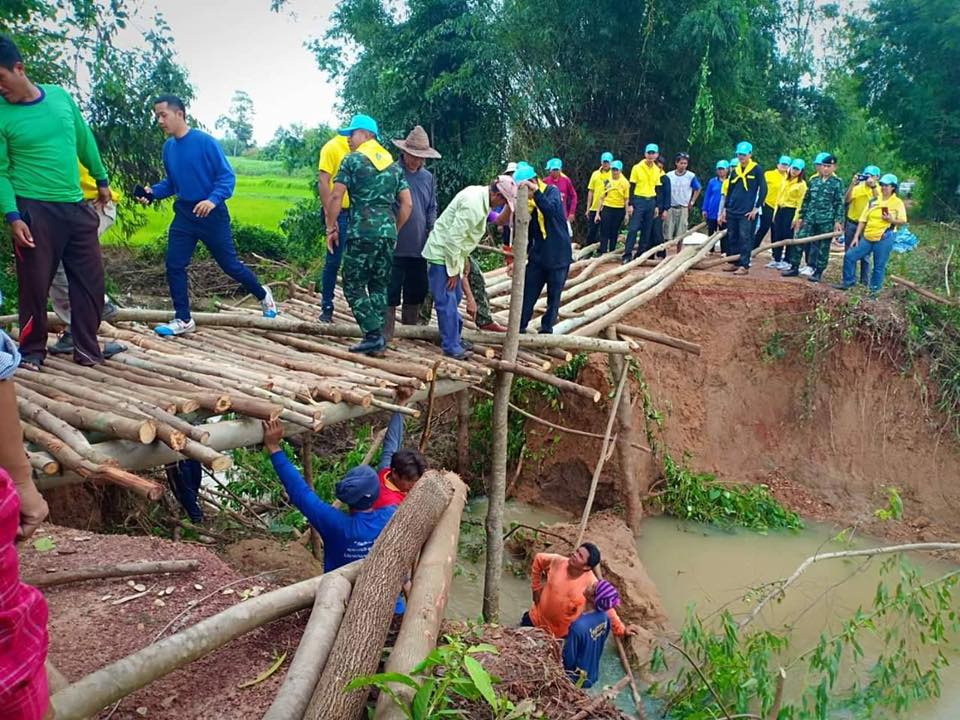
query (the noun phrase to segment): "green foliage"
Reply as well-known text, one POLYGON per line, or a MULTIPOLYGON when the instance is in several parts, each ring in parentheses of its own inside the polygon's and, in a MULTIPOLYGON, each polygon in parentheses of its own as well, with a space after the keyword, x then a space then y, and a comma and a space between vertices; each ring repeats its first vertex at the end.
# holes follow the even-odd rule
POLYGON ((903 513, 903 503, 899 491, 896 487, 887 487, 887 506, 874 511, 874 515, 879 519, 885 521, 889 521, 893 520, 898 521, 902 519, 903 513))
MULTIPOLYGON (((800 694, 782 704, 778 720, 825 720, 844 712, 853 712, 855 717, 879 717, 885 710, 903 715, 919 702, 940 695, 940 671, 948 662, 944 651, 960 628, 953 595, 960 575, 956 570, 927 582, 904 556, 893 556, 882 564, 880 581, 871 607, 858 609, 833 632, 825 631, 815 646, 796 653, 789 645, 789 627, 777 631, 740 629, 728 609, 709 625, 690 609, 679 640, 690 661, 678 659, 677 674, 666 683, 653 685, 651 692, 666 701, 672 716, 692 720, 711 720, 731 714, 750 713, 767 718, 774 703, 781 668, 800 694), (868 637, 878 649, 867 653, 863 647, 868 637)), ((664 653, 655 656, 658 668, 667 667, 664 653)))
POLYGON ((484 702, 494 720, 522 720, 532 718, 535 707, 533 701, 525 700, 515 705, 512 701, 496 692, 495 686, 498 681, 489 674, 475 656, 479 654, 497 654, 497 648, 488 644, 468 645, 461 636, 446 635, 443 644, 434 649, 410 674, 382 673, 356 678, 346 685, 345 692, 372 686, 387 695, 409 720, 436 720, 447 717, 470 717, 461 707, 466 703, 484 702), (400 684, 413 691, 411 700, 406 699, 395 689, 400 684))
POLYGON ((260 151, 259 156, 264 159, 278 162, 287 174, 297 173, 308 174, 312 179, 316 177, 319 154, 323 145, 334 136, 334 130, 325 125, 321 125, 315 128, 306 128, 298 123, 290 126, 278 128, 270 142, 260 151))
POLYGON ((804 527, 799 515, 785 508, 771 495, 766 485, 720 484, 712 474, 694 472, 685 464, 679 464, 669 455, 665 455, 664 460, 666 487, 659 499, 664 512, 683 519, 713 524, 723 527, 737 526, 764 532, 773 529, 785 529, 798 530, 804 527))

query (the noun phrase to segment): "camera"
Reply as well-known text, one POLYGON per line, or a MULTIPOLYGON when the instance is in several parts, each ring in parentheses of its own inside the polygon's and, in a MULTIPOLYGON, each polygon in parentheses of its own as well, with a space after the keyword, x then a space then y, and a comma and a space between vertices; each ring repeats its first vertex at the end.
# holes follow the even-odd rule
POLYGON ((861 173, 856 176, 857 183, 858 182, 864 182, 868 177, 868 175, 861 173))

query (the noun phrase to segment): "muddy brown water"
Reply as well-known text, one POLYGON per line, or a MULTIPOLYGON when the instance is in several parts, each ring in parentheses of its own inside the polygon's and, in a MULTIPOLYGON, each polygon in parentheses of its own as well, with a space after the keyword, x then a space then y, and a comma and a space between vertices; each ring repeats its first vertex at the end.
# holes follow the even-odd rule
MULTIPOLYGON (((692 603, 702 618, 725 606, 738 618, 751 607, 740 600, 752 587, 789 576, 800 563, 815 553, 888 544, 871 538, 855 538, 852 543, 841 545, 834 541, 839 529, 828 525, 808 523, 804 532, 759 534, 746 531, 726 531, 664 517, 646 518, 638 547, 640 557, 659 590, 673 626, 680 628, 692 603)), ((792 625, 791 646, 797 654, 816 645, 821 634, 834 632, 861 607, 870 609, 880 578, 881 558, 855 558, 817 563, 790 589, 782 603, 772 603, 757 620, 772 628, 792 625)), ((954 720, 960 717, 960 639, 944 652, 951 664, 941 671, 942 697, 915 705, 900 717, 922 720, 954 720)), ((446 613, 449 618, 476 620, 481 613, 483 564, 460 561, 446 613)), ((532 600, 528 580, 507 557, 501 599, 502 621, 516 624, 532 600)), ((560 514, 521 503, 508 503, 505 521, 535 525, 570 520, 560 514)), ((923 569, 924 577, 931 579, 957 568, 923 554, 911 554, 911 563, 923 569)), ((601 668, 601 684, 614 682, 623 675, 613 644, 608 642, 601 668)), ((468 508, 467 519, 483 522, 485 501, 474 500, 468 508)), ((802 671, 792 671, 786 693, 794 696, 803 683, 802 671)), ((626 691, 617 700, 626 712, 634 709, 626 691)), ((655 703, 647 705, 648 717, 660 717, 655 703)), ((868 641, 863 643, 868 658, 878 647, 868 641)), ((832 712, 831 718, 859 718, 859 716, 832 712)), ((681 659, 670 658, 672 665, 681 659)), ((896 717, 878 714, 873 717, 896 717)))

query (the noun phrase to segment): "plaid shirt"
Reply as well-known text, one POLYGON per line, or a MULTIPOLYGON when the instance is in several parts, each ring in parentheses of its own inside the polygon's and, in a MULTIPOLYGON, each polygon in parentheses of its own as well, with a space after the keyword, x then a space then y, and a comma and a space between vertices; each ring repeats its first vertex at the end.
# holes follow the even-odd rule
POLYGON ((48 644, 47 626, 48 612, 45 600, 37 589, 20 582, 17 553, 14 542, 19 522, 19 500, 12 479, 4 469, 0 467, 0 706, 4 720, 40 720, 46 712, 48 705, 48 693, 46 673, 44 667, 48 644))

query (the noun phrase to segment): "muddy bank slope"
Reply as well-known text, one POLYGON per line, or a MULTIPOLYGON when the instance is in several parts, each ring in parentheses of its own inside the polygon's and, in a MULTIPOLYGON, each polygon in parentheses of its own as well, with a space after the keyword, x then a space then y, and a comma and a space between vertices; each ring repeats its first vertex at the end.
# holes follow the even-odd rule
MULTIPOLYGON (((792 348, 803 333, 803 317, 821 303, 839 303, 843 296, 827 287, 787 280, 761 270, 744 279, 717 273, 694 273, 626 319, 627 323, 672 334, 702 345, 700 357, 648 342, 637 355, 649 390, 646 410, 637 382, 633 384, 633 417, 641 438, 650 427, 654 440, 678 458, 690 452, 693 468, 715 473, 721 480, 766 482, 790 504, 809 515, 844 522, 869 522, 874 509, 883 505, 886 485, 899 488, 905 500, 907 531, 919 536, 960 529, 960 447, 924 399, 930 390, 857 338, 837 345, 816 367, 792 348), (654 411, 662 414, 662 431, 644 417, 654 411), (778 344, 787 354, 774 360, 778 344)), ((528 422, 528 444, 543 457, 527 466, 517 496, 576 511, 582 507, 600 442, 587 439, 553 443, 554 432, 528 422)), ((567 397, 562 411, 537 410, 547 418, 603 433, 606 407, 567 397)), ((605 467, 598 496, 599 508, 617 505, 620 470, 615 453, 605 467)), ((582 382, 606 388, 607 364, 598 358, 583 371, 582 382)), ((638 451, 641 470, 652 483, 660 474, 659 463, 638 451)))

